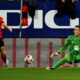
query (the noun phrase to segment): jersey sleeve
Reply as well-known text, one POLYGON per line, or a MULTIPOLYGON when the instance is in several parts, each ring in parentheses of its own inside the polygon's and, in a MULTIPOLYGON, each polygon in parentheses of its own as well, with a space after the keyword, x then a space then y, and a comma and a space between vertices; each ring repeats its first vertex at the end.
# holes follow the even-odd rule
POLYGON ((70 37, 68 37, 65 41, 64 45, 60 48, 58 52, 61 53, 63 53, 69 45, 70 43, 70 37))

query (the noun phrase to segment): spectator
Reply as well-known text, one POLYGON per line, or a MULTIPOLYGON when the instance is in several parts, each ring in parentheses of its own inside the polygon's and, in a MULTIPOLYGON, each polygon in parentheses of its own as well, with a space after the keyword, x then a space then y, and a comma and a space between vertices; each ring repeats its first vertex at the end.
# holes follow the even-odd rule
POLYGON ((79 1, 77 0, 57 0, 58 6, 58 13, 55 15, 58 17, 60 17, 64 15, 65 14, 67 14, 71 17, 69 18, 75 19, 76 17, 76 9, 75 5, 76 1, 79 1))
POLYGON ((37 0, 28 0, 28 9, 29 15, 33 18, 34 17, 36 8, 37 0))
POLYGON ((0 0, 1 1, 12 2, 20 2, 22 0, 0 0))

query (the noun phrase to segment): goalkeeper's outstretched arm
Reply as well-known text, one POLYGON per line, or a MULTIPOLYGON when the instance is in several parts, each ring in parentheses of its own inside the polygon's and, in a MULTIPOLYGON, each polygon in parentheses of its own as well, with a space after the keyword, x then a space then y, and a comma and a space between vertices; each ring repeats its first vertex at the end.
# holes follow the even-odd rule
POLYGON ((54 56, 60 55, 59 54, 64 52, 66 50, 70 43, 69 37, 68 37, 65 42, 64 44, 57 52, 53 52, 50 57, 52 58, 54 56))

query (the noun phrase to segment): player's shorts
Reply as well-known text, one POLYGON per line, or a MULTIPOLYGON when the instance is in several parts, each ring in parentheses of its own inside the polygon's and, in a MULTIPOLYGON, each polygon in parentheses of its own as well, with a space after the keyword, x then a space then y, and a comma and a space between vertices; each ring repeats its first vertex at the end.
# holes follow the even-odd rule
POLYGON ((4 46, 4 43, 3 39, 0 39, 0 47, 4 46))

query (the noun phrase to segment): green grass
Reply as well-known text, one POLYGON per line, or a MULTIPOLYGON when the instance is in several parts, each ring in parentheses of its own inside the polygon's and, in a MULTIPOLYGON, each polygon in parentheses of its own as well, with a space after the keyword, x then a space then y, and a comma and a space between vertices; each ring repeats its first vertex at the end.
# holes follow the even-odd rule
POLYGON ((38 69, 40 68, 27 68, 29 69, 25 68, 10 68, 2 69, 4 68, 1 69, 0 67, 0 80, 80 80, 80 68, 63 68, 65 69, 60 68, 53 71, 46 71, 46 70, 42 68, 38 69))

